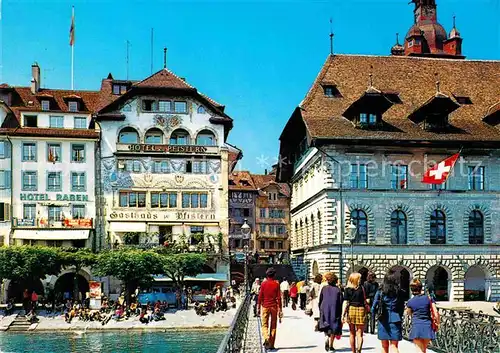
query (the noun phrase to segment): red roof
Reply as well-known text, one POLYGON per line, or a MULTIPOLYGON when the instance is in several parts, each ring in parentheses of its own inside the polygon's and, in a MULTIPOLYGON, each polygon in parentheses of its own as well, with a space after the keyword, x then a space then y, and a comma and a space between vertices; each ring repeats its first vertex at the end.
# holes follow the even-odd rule
POLYGON ((236 172, 232 172, 229 176, 229 190, 238 190, 257 191, 250 172, 246 171, 240 171, 236 172))
POLYGON ((133 86, 138 87, 169 88, 192 89, 195 89, 188 84, 182 79, 167 69, 163 69, 141 81, 134 84, 133 86))
POLYGON ((276 182, 276 175, 272 174, 261 175, 253 174, 252 173, 252 178, 257 189, 259 190, 263 190, 269 186, 271 185, 275 185, 279 188, 281 193, 286 197, 290 197, 290 190, 288 185, 289 184, 276 182))

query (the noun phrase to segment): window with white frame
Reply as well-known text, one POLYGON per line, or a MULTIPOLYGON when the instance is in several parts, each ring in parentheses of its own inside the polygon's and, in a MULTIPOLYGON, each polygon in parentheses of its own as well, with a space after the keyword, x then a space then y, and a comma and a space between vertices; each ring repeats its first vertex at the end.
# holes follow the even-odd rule
POLYGON ((260 223, 259 228, 261 234, 266 234, 267 232, 267 225, 265 224, 261 224, 260 223))
POLYGON ((469 190, 484 190, 485 171, 485 167, 481 166, 469 166, 468 169, 468 178, 469 190))
POLYGON ((35 171, 23 171, 22 174, 22 190, 25 191, 36 191, 37 189, 37 172, 35 171))
POLYGON ((122 207, 137 207, 141 208, 146 207, 146 192, 128 191, 121 191, 119 194, 119 206, 122 207))
POLYGON ((159 111, 162 112, 171 112, 172 110, 172 102, 167 100, 159 100, 158 105, 159 111))
POLYGON ((174 104, 174 111, 177 113, 187 113, 187 102, 183 101, 175 101, 174 104))
POLYGON ((72 218, 75 219, 85 219, 85 205, 72 205, 72 218))
POLYGON ((84 162, 85 160, 85 145, 83 144, 74 144, 70 147, 72 148, 71 155, 71 161, 74 162, 84 162))
POLYGON ((36 219, 36 204, 23 204, 23 219, 36 219))
POLYGON ((74 128, 77 129, 87 129, 87 121, 86 117, 74 117, 74 128))
POLYGON ((351 188, 356 189, 366 189, 368 185, 367 166, 364 164, 351 164, 350 179, 351 188))
POLYGON ((154 161, 153 168, 153 173, 169 173, 170 171, 169 165, 168 161, 154 161))
POLYGON ((63 116, 50 116, 49 119, 49 127, 52 128, 63 128, 64 126, 64 120, 63 116))
POLYGON ((78 112, 79 108, 78 110, 78 102, 76 101, 69 101, 68 104, 68 110, 71 112, 78 112))
POLYGON ((407 189, 408 187, 408 166, 406 165, 393 165, 392 168, 392 176, 391 185, 392 189, 407 189))
POLYGON ((50 110, 50 101, 48 100, 42 100, 41 103, 41 107, 42 111, 46 111, 50 110))
POLYGON ((61 191, 62 187, 61 174, 61 172, 48 172, 47 175, 47 191, 61 191))
POLYGON ((133 161, 133 172, 141 172, 142 168, 141 167, 141 162, 137 160, 133 161))
POLYGON ((206 174, 207 172, 207 162, 205 161, 198 161, 194 160, 192 166, 192 172, 196 174, 206 174))
POLYGON ((22 144, 22 161, 36 161, 37 157, 37 144, 34 142, 27 142, 22 144))
POLYGON ((266 218, 266 208, 260 208, 260 218, 266 218))
POLYGON ((62 161, 61 160, 61 144, 57 143, 51 143, 47 144, 47 160, 53 163, 62 161))
POLYGON ((208 204, 208 193, 204 192, 183 192, 182 195, 182 208, 207 208, 208 204))
POLYGON ((62 213, 61 208, 60 206, 49 206, 48 209, 49 212, 48 217, 49 221, 60 221, 62 213))
POLYGON ((71 191, 85 191, 86 189, 86 176, 85 172, 72 172, 71 175, 71 191))
POLYGON ((0 170, 0 189, 9 189, 11 186, 11 171, 9 170, 0 170))
POLYGON ((177 193, 175 192, 151 192, 151 207, 154 208, 176 208, 177 206, 177 193))

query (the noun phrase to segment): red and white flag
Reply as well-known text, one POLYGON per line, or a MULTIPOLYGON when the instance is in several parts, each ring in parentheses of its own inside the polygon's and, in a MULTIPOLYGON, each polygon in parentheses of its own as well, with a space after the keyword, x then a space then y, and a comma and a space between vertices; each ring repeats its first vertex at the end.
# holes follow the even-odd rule
POLYGON ((422 179, 422 183, 433 184, 441 184, 445 183, 449 176, 454 166, 460 155, 460 153, 457 154, 445 159, 426 171, 422 179))
POLYGON ((74 6, 72 9, 72 17, 70 29, 70 38, 69 42, 70 46, 73 46, 75 41, 75 23, 74 6))

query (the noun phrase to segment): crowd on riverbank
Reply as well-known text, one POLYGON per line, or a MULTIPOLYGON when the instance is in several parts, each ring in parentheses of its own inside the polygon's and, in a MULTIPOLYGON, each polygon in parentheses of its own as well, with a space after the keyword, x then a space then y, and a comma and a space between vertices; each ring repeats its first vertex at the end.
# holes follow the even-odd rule
POLYGON ((176 290, 176 303, 169 303, 165 301, 146 301, 138 295, 139 291, 131 295, 128 304, 124 293, 116 300, 110 300, 106 296, 102 296, 100 308, 91 308, 89 298, 82 300, 74 300, 70 298, 66 298, 65 302, 44 300, 35 295, 36 300, 31 300, 31 295, 25 293, 22 310, 15 307, 12 301, 8 303, 0 320, 0 327, 7 328, 13 317, 22 316, 31 324, 36 324, 36 329, 50 330, 84 328, 96 329, 117 328, 138 328, 138 326, 164 328, 170 328, 225 327, 229 326, 240 296, 230 288, 225 289, 217 285, 213 290, 208 292, 203 301, 194 300, 190 289, 176 290))

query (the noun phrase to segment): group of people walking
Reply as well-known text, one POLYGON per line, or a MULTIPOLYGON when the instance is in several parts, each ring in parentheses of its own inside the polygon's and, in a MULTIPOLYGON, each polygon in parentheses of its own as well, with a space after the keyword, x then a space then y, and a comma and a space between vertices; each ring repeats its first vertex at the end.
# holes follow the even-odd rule
POLYGON ((347 324, 349 328, 349 341, 352 353, 362 352, 364 332, 374 333, 376 325, 378 338, 381 342, 383 353, 399 353, 398 345, 402 338, 402 325, 405 309, 412 319, 409 339, 413 341, 418 352, 425 353, 430 341, 434 339, 439 326, 439 317, 434 300, 422 292, 423 286, 420 280, 414 279, 409 286, 413 297, 405 304, 405 300, 409 295, 400 287, 398 276, 394 273, 388 273, 379 287, 374 273, 370 272, 366 282, 361 283, 361 274, 356 272, 351 274, 345 289, 333 272, 316 275, 311 285, 305 281, 298 288, 295 283, 289 284, 285 278, 280 284, 275 278, 275 269, 269 268, 262 284, 257 279, 252 288, 255 300, 254 315, 261 315, 265 349, 274 349, 277 321, 283 317, 282 306, 288 306, 291 299, 292 309, 296 310, 297 298, 305 291, 307 304, 302 305, 302 299, 300 308, 315 319, 315 330, 325 333, 324 349, 328 352, 335 352, 335 340, 341 340, 343 324, 347 324))

